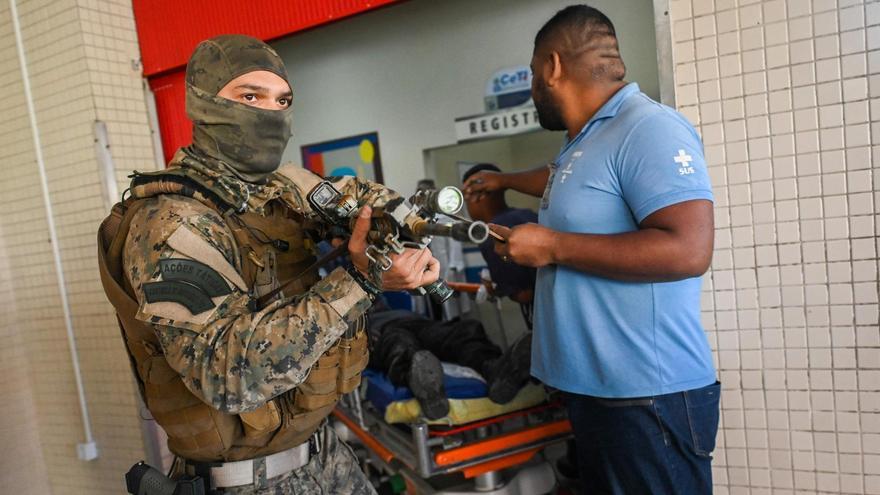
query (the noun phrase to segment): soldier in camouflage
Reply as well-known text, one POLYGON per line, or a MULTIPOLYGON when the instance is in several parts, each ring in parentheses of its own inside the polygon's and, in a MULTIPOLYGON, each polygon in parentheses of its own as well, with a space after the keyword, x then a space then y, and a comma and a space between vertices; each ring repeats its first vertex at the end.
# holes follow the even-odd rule
POLYGON ((395 257, 391 270, 382 273, 372 267, 365 253, 371 209, 399 197, 382 186, 348 177, 337 180, 336 188, 355 197, 362 208, 348 246, 353 268, 338 268, 322 279, 317 277, 312 236, 326 231, 304 197, 322 179, 299 167, 279 164, 291 130, 291 90, 281 58, 266 44, 247 36, 227 35, 205 40, 195 49, 186 71, 186 107, 193 124, 193 144, 179 150, 166 170, 134 176, 131 199, 117 207, 102 227, 99 253, 105 290, 114 304, 146 405, 169 435, 169 447, 179 458, 175 472, 207 476, 215 493, 254 494, 331 493, 374 493, 350 449, 337 438, 325 420, 341 393, 354 389, 367 358, 362 327, 364 314, 379 289, 400 290, 423 286, 438 279, 439 265, 428 250, 409 250, 395 257), (278 291, 283 282, 293 279, 296 283, 278 291))

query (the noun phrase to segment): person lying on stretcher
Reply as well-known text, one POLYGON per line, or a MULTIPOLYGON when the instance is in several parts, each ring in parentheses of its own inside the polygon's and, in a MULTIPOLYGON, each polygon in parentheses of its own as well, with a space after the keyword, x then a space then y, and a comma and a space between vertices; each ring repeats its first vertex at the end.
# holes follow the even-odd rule
POLYGON ((384 372, 394 386, 408 386, 418 401, 424 416, 431 420, 445 417, 449 411, 449 404, 443 382, 442 360, 471 368, 486 380, 489 400, 501 404, 510 402, 530 378, 530 335, 518 341, 505 353, 489 340, 480 322, 472 319, 456 319, 444 322, 437 322, 408 311, 377 311, 370 315, 369 329, 370 347, 370 367, 384 372))

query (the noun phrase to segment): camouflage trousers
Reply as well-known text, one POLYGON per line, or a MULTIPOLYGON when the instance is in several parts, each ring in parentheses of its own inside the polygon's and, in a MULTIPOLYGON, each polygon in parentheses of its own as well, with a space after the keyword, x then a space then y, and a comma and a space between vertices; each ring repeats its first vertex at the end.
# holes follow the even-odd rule
POLYGON ((252 486, 229 488, 216 492, 225 495, 310 495, 314 494, 329 495, 376 495, 375 490, 360 467, 356 457, 348 446, 338 438, 332 427, 326 422, 320 429, 321 449, 319 453, 312 456, 308 464, 289 473, 269 480, 267 488, 256 488, 252 486))

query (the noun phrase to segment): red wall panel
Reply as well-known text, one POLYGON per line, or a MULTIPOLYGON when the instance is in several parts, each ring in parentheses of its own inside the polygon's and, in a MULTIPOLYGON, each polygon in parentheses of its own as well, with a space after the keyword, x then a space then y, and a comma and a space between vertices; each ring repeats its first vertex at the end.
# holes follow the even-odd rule
POLYGON ((193 49, 200 41, 216 35, 233 33, 250 35, 266 41, 311 28, 394 3, 400 0, 163 0, 133 0, 133 7, 144 69, 144 75, 149 77, 185 65, 193 49))
POLYGON ((267 41, 332 22, 403 0, 146 0, 132 0, 144 72, 155 95, 164 154, 167 162, 178 147, 188 144, 191 138, 191 125, 185 115, 183 70, 192 51, 200 41, 221 34, 246 34, 267 41))
POLYGON ((181 69, 167 74, 150 78, 149 85, 154 94, 157 112, 162 139, 163 154, 166 164, 177 149, 190 143, 192 134, 192 125, 185 113, 185 71, 181 69))

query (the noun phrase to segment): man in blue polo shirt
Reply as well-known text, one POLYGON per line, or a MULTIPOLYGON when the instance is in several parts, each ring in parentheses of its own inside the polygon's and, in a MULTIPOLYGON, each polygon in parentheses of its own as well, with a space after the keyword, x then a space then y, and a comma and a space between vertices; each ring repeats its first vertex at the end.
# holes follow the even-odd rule
POLYGON ((604 14, 588 6, 575 5, 558 12, 537 33, 532 61, 533 99, 543 128, 567 131, 567 141, 551 166, 516 174, 478 173, 465 184, 466 195, 510 188, 543 197, 538 222, 510 228, 492 226, 507 241, 496 245, 497 252, 513 262, 538 268, 531 374, 564 392, 578 447, 579 468, 588 493, 711 493, 711 458, 718 426, 719 388, 707 340, 700 322, 700 277, 710 265, 713 241, 712 195, 700 139, 690 124, 678 113, 646 97, 635 83, 627 84, 613 24, 604 14))

